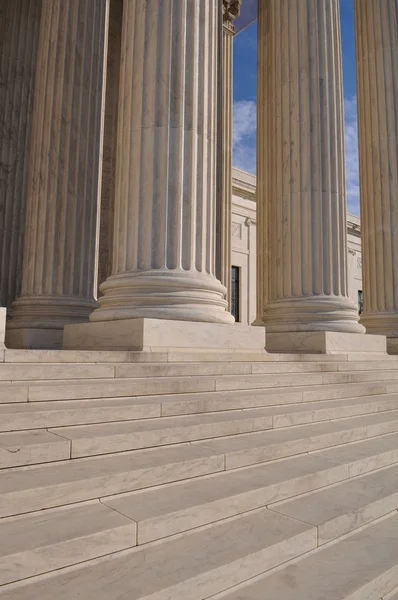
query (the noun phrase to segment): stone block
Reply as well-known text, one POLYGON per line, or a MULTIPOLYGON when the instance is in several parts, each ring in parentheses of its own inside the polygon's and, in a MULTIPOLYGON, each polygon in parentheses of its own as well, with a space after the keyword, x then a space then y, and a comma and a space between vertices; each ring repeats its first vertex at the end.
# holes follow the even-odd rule
POLYGON ((347 333, 324 331, 307 331, 309 332, 267 333, 266 342, 266 350, 270 352, 299 352, 321 354, 368 353, 366 352, 385 354, 387 353, 386 337, 381 335, 369 335, 358 333, 347 333))
POLYGON ((263 350, 265 345, 265 329, 243 325, 233 325, 213 323, 138 318, 124 320, 76 324, 64 326, 64 349, 101 349, 124 350, 151 350, 185 348, 196 349, 200 348, 211 349, 240 349, 263 350))

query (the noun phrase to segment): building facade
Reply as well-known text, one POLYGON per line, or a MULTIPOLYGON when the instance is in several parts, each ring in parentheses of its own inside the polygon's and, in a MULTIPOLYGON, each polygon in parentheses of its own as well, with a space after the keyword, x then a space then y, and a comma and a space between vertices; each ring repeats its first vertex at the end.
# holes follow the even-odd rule
MULTIPOLYGON (((232 169, 232 226, 231 245, 232 249, 231 268, 232 276, 231 311, 237 322, 251 325, 256 319, 256 230, 257 226, 256 213, 256 176, 236 168, 232 169)), ((362 285, 362 263, 360 217, 347 213, 347 268, 349 296, 353 302, 358 304, 358 312, 362 311, 363 294, 362 285)))
MULTIPOLYGON (((232 325, 231 236, 231 159, 233 24, 242 0, 166 0, 1 0, 1 72, 4 77, 1 99, 1 304, 8 309, 7 340, 12 347, 121 347, 135 345, 125 332, 146 331, 145 319, 156 319, 165 332, 176 322, 192 322, 211 332, 210 324, 232 325)), ((266 325, 268 349, 283 351, 319 351, 338 338, 341 349, 373 347, 377 339, 364 332, 387 335, 392 350, 398 335, 398 247, 397 243, 398 135, 394 54, 397 38, 397 3, 383 0, 355 0, 363 261, 363 313, 360 320, 348 281, 340 14, 338 0, 260 0, 258 19, 258 127, 256 241, 256 322, 266 325)), ((243 227, 251 231, 252 225, 242 206, 243 227)), ((209 344, 218 336, 208 333, 209 344)))

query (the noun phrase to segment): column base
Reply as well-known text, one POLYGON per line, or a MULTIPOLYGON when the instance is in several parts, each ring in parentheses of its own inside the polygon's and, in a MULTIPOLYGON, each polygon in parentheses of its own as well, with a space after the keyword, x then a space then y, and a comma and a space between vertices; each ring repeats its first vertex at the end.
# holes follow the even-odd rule
POLYGON ((387 350, 388 354, 394 355, 398 355, 398 337, 390 337, 392 338, 387 337, 387 350))
POLYGON ((142 351, 165 350, 181 348, 202 349, 235 349, 264 350, 265 344, 265 330, 244 325, 233 325, 213 323, 138 318, 123 320, 67 325, 64 329, 63 347, 67 349, 102 350, 137 350, 142 351))
POLYGON ((61 349, 63 340, 63 329, 24 328, 19 328, 17 329, 10 329, 6 331, 6 338, 5 336, 6 347, 12 349, 46 349, 50 350, 55 349, 61 349))
POLYGON ((336 354, 349 353, 362 353, 366 352, 377 353, 383 355, 387 353, 386 337, 381 335, 372 335, 352 333, 346 333, 322 331, 316 331, 308 332, 274 333, 267 333, 266 340, 266 350, 269 352, 292 353, 336 354))

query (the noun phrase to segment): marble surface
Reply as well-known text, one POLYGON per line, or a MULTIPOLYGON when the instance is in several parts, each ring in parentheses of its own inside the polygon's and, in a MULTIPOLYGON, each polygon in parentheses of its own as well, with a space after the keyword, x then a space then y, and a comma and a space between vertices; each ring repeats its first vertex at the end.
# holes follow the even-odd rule
POLYGON ((318 531, 318 546, 327 543, 398 509, 398 466, 392 466, 376 472, 348 481, 326 487, 298 498, 269 505, 270 509, 282 514, 316 526, 318 531))
POLYGON ((266 342, 266 347, 267 351, 278 352, 291 352, 298 351, 311 353, 338 354, 350 352, 356 353, 361 352, 380 352, 381 355, 387 353, 386 337, 382 335, 366 335, 358 333, 345 333, 334 331, 315 331, 290 332, 267 333, 266 342))
POLYGON ((375 524, 359 532, 289 565, 268 576, 260 577, 237 588, 214 597, 214 600, 292 600, 332 600, 338 599, 353 600, 377 600, 398 584, 398 517, 394 515, 375 524))
POLYGON ((96 322, 85 324, 67 325, 64 330, 64 348, 109 349, 126 349, 149 350, 155 351, 181 348, 194 349, 242 349, 263 350, 265 345, 265 329, 241 325, 226 325, 222 324, 145 318, 136 319, 119 320, 108 322, 96 322))
POLYGON ((107 554, 136 546, 136 523, 109 509, 97 501, 82 505, 44 511, 38 514, 23 516, 17 519, 2 519, 0 523, 0 539, 7 541, 0 545, 0 584, 2 585, 60 568, 66 567, 107 554))
POLYGON ((82 460, 34 466, 24 471, 12 469, 2 472, 2 492, 0 496, 0 516, 3 517, 50 508, 130 491, 222 471, 225 467, 223 455, 207 449, 194 447, 187 444, 181 447, 144 450, 109 456, 101 456, 82 460))
POLYGON ((153 600, 202 600, 232 585, 237 584, 315 547, 316 543, 316 529, 263 509, 238 518, 229 519, 208 528, 187 533, 168 540, 166 544, 155 544, 125 552, 92 564, 88 563, 80 568, 67 573, 59 573, 52 577, 0 593, 2 600, 26 600, 27 596, 48 600, 55 597, 59 600, 75 600, 77 584, 87 600, 121 600, 127 597, 131 600, 146 598, 153 600), (207 548, 207 556, 203 556, 202 548, 207 548))

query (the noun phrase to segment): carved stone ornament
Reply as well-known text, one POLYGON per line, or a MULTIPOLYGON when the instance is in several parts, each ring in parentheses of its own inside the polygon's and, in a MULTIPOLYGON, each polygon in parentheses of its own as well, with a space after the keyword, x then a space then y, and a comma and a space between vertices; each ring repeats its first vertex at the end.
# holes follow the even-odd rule
POLYGON ((224 26, 230 28, 232 31, 234 28, 233 21, 240 13, 240 9, 242 0, 223 0, 223 22, 224 26))

